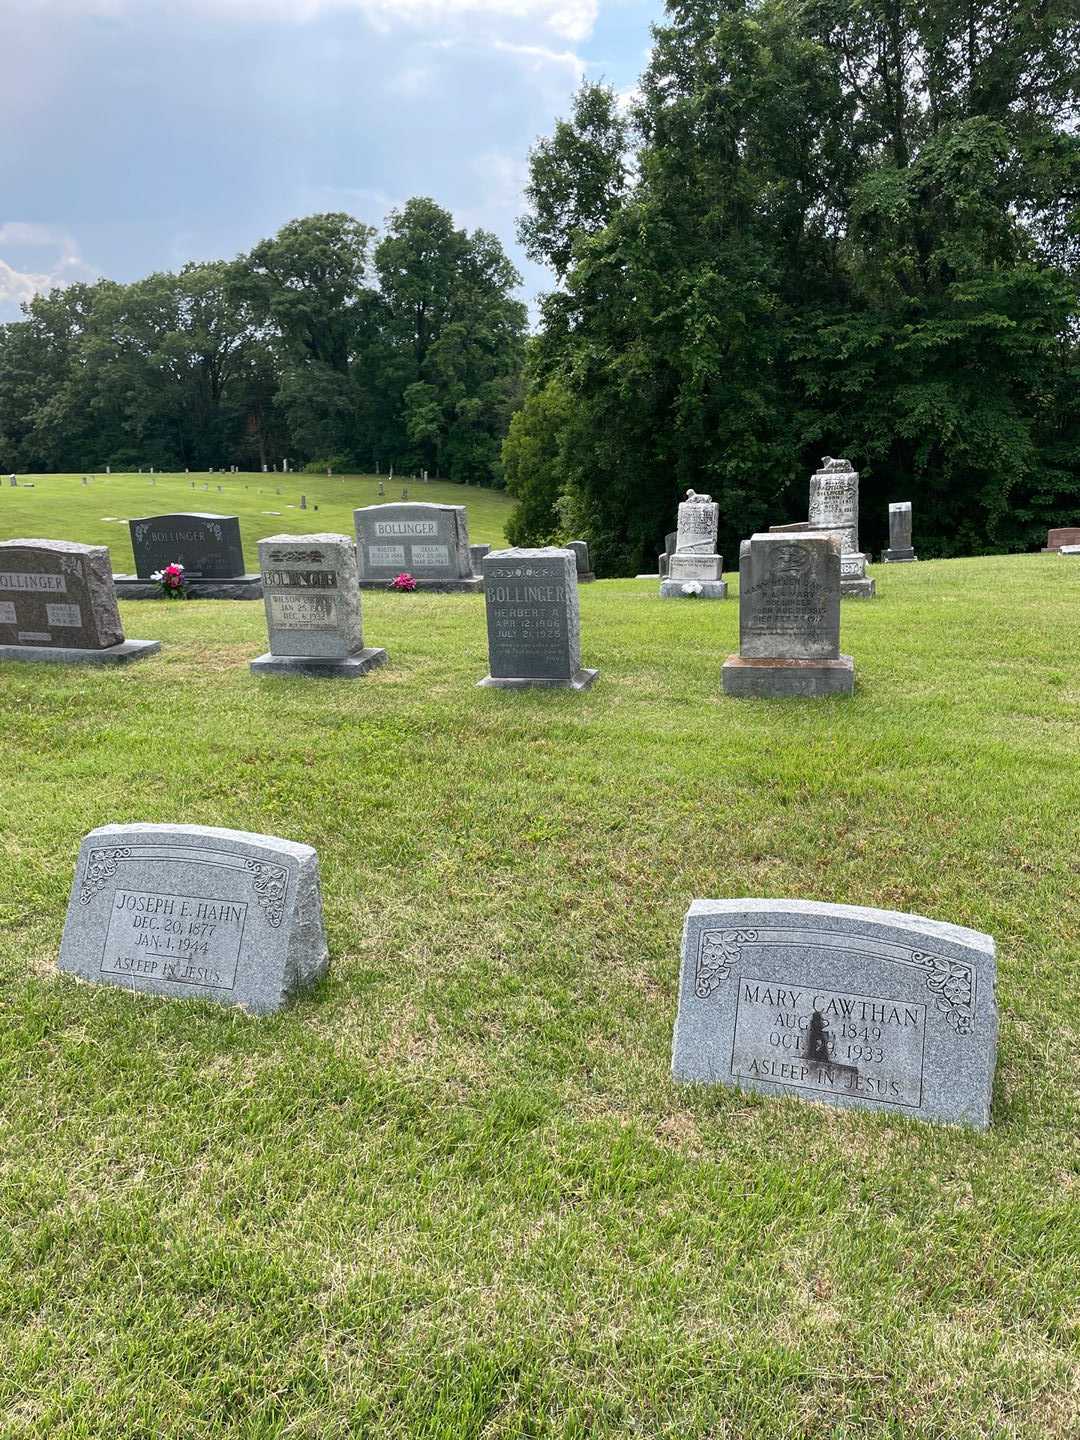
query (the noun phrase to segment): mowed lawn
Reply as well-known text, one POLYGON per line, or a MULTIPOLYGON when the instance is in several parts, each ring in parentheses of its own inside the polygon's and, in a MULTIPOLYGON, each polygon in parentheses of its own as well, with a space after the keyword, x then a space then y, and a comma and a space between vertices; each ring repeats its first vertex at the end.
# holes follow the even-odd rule
MULTIPOLYGON (((581 589, 583 662, 602 671, 587 694, 476 690, 487 663, 482 597, 364 593, 366 640, 389 649, 390 665, 355 683, 251 677, 247 662, 266 648, 260 604, 130 602, 122 611, 129 636, 162 639, 161 655, 119 671, 0 665, 0 836, 0 1433, 5 1439, 422 1437, 426 1440, 820 1437, 1074 1437, 1080 1430, 1080 846, 1080 560, 1036 555, 875 568, 880 598, 844 604, 843 647, 857 659, 853 700, 758 702, 723 698, 719 666, 737 642, 738 603, 660 602, 655 582, 601 582, 581 589), (671 1084, 668 1073, 682 915, 693 896, 794 896, 905 909, 990 931, 999 944, 1000 1045, 991 1131, 981 1134, 882 1115, 671 1084), (314 844, 321 858, 332 975, 280 1017, 257 1021, 209 1004, 155 1000, 56 976, 55 963, 79 839, 95 824, 134 820, 191 821, 269 832, 314 844)), ((47 525, 6 528, 96 540, 72 505, 47 525)), ((346 506, 288 515, 347 529, 346 506)), ((477 517, 499 497, 465 492, 477 517)), ((495 510, 472 530, 496 540, 495 510)))

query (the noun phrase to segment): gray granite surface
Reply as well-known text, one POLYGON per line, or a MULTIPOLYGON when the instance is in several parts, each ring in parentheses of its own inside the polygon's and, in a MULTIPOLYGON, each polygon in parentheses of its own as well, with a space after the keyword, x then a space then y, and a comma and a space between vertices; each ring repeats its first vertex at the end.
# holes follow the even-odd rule
POLYGON ((257 675, 297 675, 321 678, 353 679, 359 678, 387 662, 388 656, 385 648, 365 648, 340 660, 302 656, 282 656, 268 652, 250 662, 250 670, 257 675))
POLYGON ((160 641, 142 640, 123 640, 115 645, 96 650, 24 645, 0 645, 0 661, 100 665, 116 665, 129 663, 160 652, 161 646, 160 641))
POLYGON ((722 667, 722 688, 724 693, 735 698, 808 698, 835 695, 851 695, 854 690, 854 663, 851 656, 840 655, 833 660, 728 657, 722 667))
POLYGON ((740 653, 743 658, 807 659, 836 660, 839 656, 840 600, 840 542, 835 535, 806 531, 777 534, 756 534, 751 538, 748 555, 740 551, 740 653))
POLYGON ((17 539, 0 542, 0 645, 13 648, 32 647, 39 649, 103 651, 120 645, 125 639, 115 596, 108 548, 46 539, 17 539))
POLYGON ((148 580, 154 572, 174 562, 182 564, 190 578, 219 579, 245 576, 245 569, 238 517, 207 512, 181 512, 129 520, 129 528, 137 578, 148 580))
POLYGON ((389 582, 401 573, 409 573, 419 582, 472 582, 478 587, 480 583, 473 571, 465 507, 421 502, 393 502, 354 510, 360 580, 366 583, 389 582))
POLYGON ((534 549, 514 548, 489 553, 483 560, 490 674, 481 684, 510 682, 517 689, 529 684, 560 685, 583 689, 578 677, 596 674, 581 669, 576 559, 570 549, 547 547, 534 549))
POLYGON ((257 543, 271 655, 285 657, 304 657, 341 660, 364 649, 355 544, 350 536, 326 532, 306 535, 281 534, 264 538, 257 543))
POLYGON ((660 586, 660 598, 664 598, 717 600, 726 598, 727 584, 722 580, 701 580, 663 579, 660 586), (688 584, 697 588, 687 591, 688 584))

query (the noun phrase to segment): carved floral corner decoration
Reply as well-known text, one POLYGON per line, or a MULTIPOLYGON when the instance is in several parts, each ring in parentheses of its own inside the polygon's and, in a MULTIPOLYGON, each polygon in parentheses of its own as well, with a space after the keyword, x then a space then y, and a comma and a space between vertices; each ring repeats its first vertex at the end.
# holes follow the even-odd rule
POLYGON ((278 928, 283 920, 288 879, 288 871, 285 866, 250 860, 245 860, 245 868, 254 874, 254 888, 259 905, 263 910, 271 927, 278 928))
POLYGON ((88 905, 115 874, 120 860, 130 857, 131 851, 129 847, 92 849, 89 853, 80 894, 81 904, 88 905))
POLYGON ((926 977, 927 988, 938 996, 937 1010, 944 1015, 947 1024, 960 1036, 971 1034, 974 1029, 974 974, 971 966, 962 962, 951 961, 927 952, 912 951, 911 962, 927 972, 926 977))
POLYGON ((719 989, 721 983, 728 978, 732 967, 739 960, 739 946, 757 942, 757 931, 751 930, 730 929, 705 931, 701 934, 695 973, 695 994, 700 999, 707 999, 719 989))

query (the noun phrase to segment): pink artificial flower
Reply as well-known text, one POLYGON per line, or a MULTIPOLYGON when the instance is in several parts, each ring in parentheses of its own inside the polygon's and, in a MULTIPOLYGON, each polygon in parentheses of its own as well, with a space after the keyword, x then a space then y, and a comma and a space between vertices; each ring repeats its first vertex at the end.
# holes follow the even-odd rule
POLYGON ((391 583, 391 588, 398 591, 412 592, 416 590, 416 580, 407 572, 403 572, 396 577, 391 583))
POLYGON ((165 567, 165 575, 176 576, 182 574, 183 568, 180 564, 174 562, 165 567))

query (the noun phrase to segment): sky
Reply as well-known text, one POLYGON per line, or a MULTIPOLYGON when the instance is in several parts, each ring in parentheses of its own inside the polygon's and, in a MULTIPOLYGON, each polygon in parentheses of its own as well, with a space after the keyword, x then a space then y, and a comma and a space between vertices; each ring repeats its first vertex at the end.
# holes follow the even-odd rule
POLYGON ((580 78, 602 79, 629 96, 648 56, 650 24, 663 17, 663 0, 0 0, 0 322, 19 317, 19 303, 41 290, 103 275, 122 282, 193 260, 232 258, 297 216, 343 210, 375 226, 413 195, 429 195, 453 213, 457 226, 494 230, 523 275, 522 299, 552 286, 550 274, 526 260, 514 237, 530 146, 566 114, 580 78))

